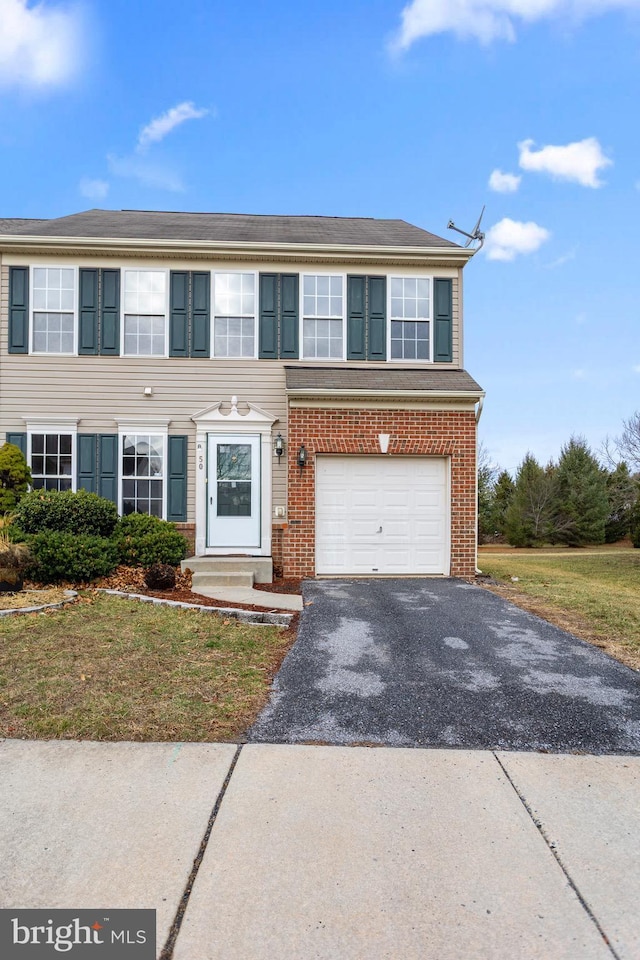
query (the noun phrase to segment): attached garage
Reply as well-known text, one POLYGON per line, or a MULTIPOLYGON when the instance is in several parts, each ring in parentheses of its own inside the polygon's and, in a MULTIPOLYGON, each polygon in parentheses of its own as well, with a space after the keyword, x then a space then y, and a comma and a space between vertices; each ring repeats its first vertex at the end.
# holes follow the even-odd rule
POLYGON ((328 575, 393 575, 448 575, 450 571, 449 462, 445 457, 417 456, 356 456, 318 455, 316 459, 316 573, 328 575))

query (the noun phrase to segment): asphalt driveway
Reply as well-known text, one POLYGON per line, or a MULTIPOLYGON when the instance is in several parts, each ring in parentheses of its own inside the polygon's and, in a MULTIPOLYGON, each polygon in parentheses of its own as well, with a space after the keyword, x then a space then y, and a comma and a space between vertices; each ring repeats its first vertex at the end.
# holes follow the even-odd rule
POLYGON ((492 593, 457 579, 312 580, 304 584, 305 605, 298 637, 275 680, 270 701, 250 731, 250 741, 281 743, 371 744, 600 753, 640 753, 640 676, 594 647, 516 607, 492 593))

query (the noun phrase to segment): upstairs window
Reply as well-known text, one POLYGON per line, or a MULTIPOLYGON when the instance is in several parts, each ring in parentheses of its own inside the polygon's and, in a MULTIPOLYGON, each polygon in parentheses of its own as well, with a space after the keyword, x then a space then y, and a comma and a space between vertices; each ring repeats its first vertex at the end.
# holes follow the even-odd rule
POLYGON ((344 321, 343 302, 343 277, 327 275, 304 275, 303 280, 303 355, 304 359, 342 359, 344 355, 343 336, 344 321))
POLYGON ((430 360, 431 300, 430 279, 426 278, 404 278, 392 277, 390 281, 391 301, 390 319, 391 323, 391 359, 412 360, 430 360))
POLYGON ((32 353, 73 354, 76 348, 75 337, 76 271, 72 268, 34 267, 32 273, 32 308, 33 312, 32 333, 32 353))
POLYGON ((255 332, 256 324, 256 277, 254 273, 215 273, 214 278, 214 357, 236 357, 253 358, 256 354, 255 332))
POLYGON ((166 352, 167 301, 167 278, 165 272, 148 270, 124 270, 124 354, 132 356, 164 356, 166 352))

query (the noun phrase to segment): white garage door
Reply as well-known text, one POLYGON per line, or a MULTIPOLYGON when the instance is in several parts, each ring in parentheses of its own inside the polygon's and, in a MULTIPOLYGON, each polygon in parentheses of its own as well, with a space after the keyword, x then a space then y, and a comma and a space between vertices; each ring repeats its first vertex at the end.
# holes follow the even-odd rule
POLYGON ((444 458, 371 456, 363 457, 318 456, 316 463, 316 572, 320 574, 449 574, 448 497, 448 477, 447 462, 444 458))

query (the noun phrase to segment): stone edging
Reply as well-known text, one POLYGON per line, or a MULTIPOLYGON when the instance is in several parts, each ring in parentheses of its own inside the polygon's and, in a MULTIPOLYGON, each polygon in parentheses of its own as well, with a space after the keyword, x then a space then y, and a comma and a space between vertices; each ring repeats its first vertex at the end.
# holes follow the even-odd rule
POLYGON ((51 603, 28 607, 0 609, 0 617, 5 616, 40 612, 45 610, 61 608, 67 604, 74 601, 78 595, 76 591, 68 590, 65 591, 66 598, 56 603, 51 603))
POLYGON ((94 588, 98 592, 121 598, 150 603, 157 605, 186 609, 196 610, 200 612, 217 614, 223 616, 258 625, 274 625, 288 627, 294 614, 261 612, 235 608, 215 607, 178 601, 103 588, 94 588))

